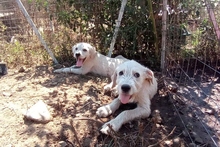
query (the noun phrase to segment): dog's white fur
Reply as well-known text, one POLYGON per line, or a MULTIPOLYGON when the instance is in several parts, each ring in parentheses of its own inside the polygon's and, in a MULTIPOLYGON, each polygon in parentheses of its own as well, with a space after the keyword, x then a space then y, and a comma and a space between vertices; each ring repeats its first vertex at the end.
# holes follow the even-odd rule
MULTIPOLYGON (((78 60, 80 59, 82 63, 83 64, 79 67, 76 65, 70 67, 58 69, 53 72, 58 73, 71 73, 80 74, 84 75, 90 72, 104 76, 109 76, 109 77, 113 75, 114 71, 118 65, 129 59, 124 58, 123 56, 119 56, 115 58, 111 58, 103 55, 97 52, 95 48, 96 47, 94 47, 88 43, 82 42, 80 42, 73 46, 72 49, 73 56, 78 60)), ((104 89, 108 89, 112 87, 112 84, 108 84, 110 85, 106 85, 104 89)))
POLYGON ((121 113, 114 119, 106 123, 102 126, 101 132, 108 135, 111 130, 109 127, 110 124, 114 131, 118 131, 123 124, 132 120, 136 118, 142 118, 147 117, 150 115, 151 111, 150 107, 151 101, 150 101, 152 97, 156 94, 157 90, 157 81, 155 77, 154 78, 154 74, 149 68, 145 67, 133 60, 129 60, 119 65, 116 69, 112 77, 113 83, 112 87, 113 86, 117 85, 116 86, 119 96, 115 99, 109 104, 98 108, 96 114, 100 117, 106 117, 115 112, 123 102, 125 104, 126 103, 135 102, 137 103, 137 107, 135 109, 129 110, 124 111, 121 113))

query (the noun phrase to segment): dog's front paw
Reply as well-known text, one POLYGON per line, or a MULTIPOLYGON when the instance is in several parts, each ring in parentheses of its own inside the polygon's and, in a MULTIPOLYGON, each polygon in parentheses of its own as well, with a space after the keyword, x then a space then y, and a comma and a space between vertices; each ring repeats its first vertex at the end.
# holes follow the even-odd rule
POLYGON ((106 123, 103 125, 101 130, 100 131, 104 134, 109 135, 112 131, 115 132, 116 132, 120 129, 121 125, 117 122, 115 121, 117 120, 112 119, 114 120, 110 120, 112 121, 106 123))
POLYGON ((107 106, 103 106, 97 109, 96 114, 97 116, 102 117, 106 117, 111 114, 112 114, 112 110, 110 109, 109 105, 105 105, 107 106))

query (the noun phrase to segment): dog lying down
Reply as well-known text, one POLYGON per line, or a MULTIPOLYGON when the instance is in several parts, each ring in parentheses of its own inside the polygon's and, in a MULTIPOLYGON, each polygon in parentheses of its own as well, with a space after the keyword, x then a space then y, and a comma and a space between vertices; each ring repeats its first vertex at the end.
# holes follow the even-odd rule
POLYGON ((151 111, 150 107, 151 103, 151 98, 156 94, 157 90, 157 82, 153 72, 149 69, 145 67, 133 60, 129 60, 119 65, 116 69, 112 77, 113 87, 116 86, 116 90, 117 90, 119 95, 118 98, 114 99, 110 104, 103 106, 97 109, 96 114, 100 117, 106 117, 110 115, 116 111, 122 103, 123 104, 129 103, 132 102, 136 102, 138 106, 134 109, 130 110, 126 110, 119 114, 117 117, 106 123, 102 126, 101 132, 108 135, 111 130, 108 125, 110 125, 114 131, 118 131, 123 124, 128 122, 137 118, 142 118, 147 117, 150 115, 151 111))
POLYGON ((66 68, 64 68, 58 69, 53 72, 58 73, 68 73, 83 74, 83 75, 88 73, 90 72, 104 76, 112 76, 113 73, 116 67, 120 64, 127 60, 129 60, 121 56, 119 56, 115 58, 110 58, 101 54, 96 51, 95 47, 94 47, 88 43, 83 42, 79 42, 81 43, 78 43, 72 47, 72 51, 73 55, 76 59, 77 60, 76 65, 66 68))
MULTIPOLYGON (((76 65, 69 67, 65 68, 57 69, 53 72, 58 73, 71 73, 80 74, 84 75, 90 72, 92 73, 99 74, 99 75, 111 77, 112 76, 114 71, 118 65, 128 60, 122 56, 118 56, 115 58, 110 58, 101 54, 96 51, 95 47, 94 47, 88 43, 83 42, 79 42, 81 43, 78 43, 72 47, 72 51, 73 55, 76 59, 77 60, 76 65)), ((112 83, 108 84, 104 87, 105 92, 106 91, 108 91, 112 89, 113 88, 112 83)))

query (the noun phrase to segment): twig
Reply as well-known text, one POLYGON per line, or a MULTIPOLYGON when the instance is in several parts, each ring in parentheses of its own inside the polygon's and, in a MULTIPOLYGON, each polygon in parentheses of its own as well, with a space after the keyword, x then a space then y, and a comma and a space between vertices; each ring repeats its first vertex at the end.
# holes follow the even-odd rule
POLYGON ((77 142, 79 146, 80 147, 82 147, 82 145, 81 145, 77 136, 77 134, 75 129, 73 125, 73 120, 70 120, 70 123, 72 127, 73 132, 75 136, 77 142))
POLYGON ((74 120, 88 120, 96 122, 97 123, 102 124, 104 123, 97 120, 91 118, 83 117, 77 117, 79 118, 74 118, 74 120))
POLYGON ((119 136, 115 130, 114 130, 110 124, 106 125, 110 128, 110 133, 108 130, 108 134, 112 136, 112 137, 115 136, 119 136))
POLYGON ((74 147, 73 143, 68 140, 64 140, 71 145, 73 147, 74 147))
POLYGON ((109 130, 108 133, 114 140, 114 144, 116 147, 117 141, 117 137, 115 136, 119 136, 118 135, 115 130, 114 130, 110 124, 106 125, 110 128, 110 132, 109 130))
POLYGON ((153 147, 158 145, 168 138, 170 136, 171 136, 176 128, 176 126, 175 126, 172 131, 168 134, 169 135, 163 138, 163 139, 156 143, 152 145, 147 146, 149 147, 153 147))

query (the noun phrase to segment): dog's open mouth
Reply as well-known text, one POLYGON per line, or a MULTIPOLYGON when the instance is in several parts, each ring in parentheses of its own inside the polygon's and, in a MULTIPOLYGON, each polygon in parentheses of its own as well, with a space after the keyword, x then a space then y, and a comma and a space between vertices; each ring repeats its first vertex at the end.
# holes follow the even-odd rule
POLYGON ((86 58, 82 59, 81 58, 77 58, 76 66, 74 67, 78 68, 82 67, 83 63, 84 62, 86 58))
POLYGON ((120 93, 120 97, 121 103, 125 104, 128 103, 132 96, 133 95, 130 95, 122 93, 121 95, 120 93))

